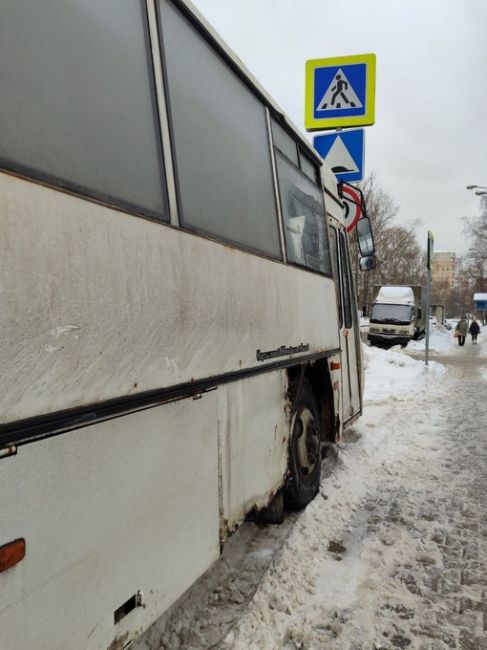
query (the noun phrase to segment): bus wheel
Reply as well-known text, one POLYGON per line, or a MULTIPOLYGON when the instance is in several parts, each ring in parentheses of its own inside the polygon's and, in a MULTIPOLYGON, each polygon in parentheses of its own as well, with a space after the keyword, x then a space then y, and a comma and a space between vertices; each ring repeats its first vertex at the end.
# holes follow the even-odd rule
POLYGON ((294 412, 290 442, 289 467, 289 475, 284 492, 285 506, 291 509, 302 509, 313 499, 319 489, 321 473, 321 436, 319 411, 315 395, 308 380, 304 378, 301 386, 301 390, 294 405, 294 412))
POLYGON ((247 515, 246 519, 249 521, 264 524, 282 524, 284 519, 284 502, 282 490, 279 490, 267 506, 259 510, 253 510, 247 515))

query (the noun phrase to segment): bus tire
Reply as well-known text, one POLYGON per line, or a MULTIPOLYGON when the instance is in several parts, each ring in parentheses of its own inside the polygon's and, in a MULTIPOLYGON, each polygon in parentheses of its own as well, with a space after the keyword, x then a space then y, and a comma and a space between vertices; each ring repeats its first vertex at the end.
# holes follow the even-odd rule
POLYGON ((279 525, 283 523, 284 517, 284 506, 283 491, 280 489, 267 506, 259 510, 252 510, 247 517, 247 520, 250 521, 261 524, 270 524, 279 525))
POLYGON ((304 508, 314 497, 319 489, 321 474, 321 430, 319 409, 315 395, 308 380, 303 378, 299 395, 295 396, 292 421, 292 429, 289 444, 289 472, 284 491, 284 499, 285 505, 288 509, 297 510, 304 508))

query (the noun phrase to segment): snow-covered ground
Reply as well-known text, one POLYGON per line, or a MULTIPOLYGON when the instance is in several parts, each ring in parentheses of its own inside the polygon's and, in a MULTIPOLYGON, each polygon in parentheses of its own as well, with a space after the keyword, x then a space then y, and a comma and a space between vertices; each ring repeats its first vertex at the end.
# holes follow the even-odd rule
MULTIPOLYGON (((487 339, 487 325, 482 327, 482 328, 478 338, 480 344, 484 343, 481 347, 480 354, 485 357, 487 357, 487 341, 485 341, 487 339)), ((481 370, 481 374, 484 379, 487 380, 487 358, 486 361, 486 367, 481 370)))
MULTIPOLYGON (((379 400, 390 399, 391 397, 402 398, 424 391, 428 382, 438 380, 443 374, 445 370, 444 366, 434 361, 430 360, 427 368, 422 361, 411 358, 398 346, 387 350, 377 347, 364 347, 366 378, 364 397, 365 401, 370 403, 379 400)), ((418 346, 418 342, 413 342, 408 345, 408 349, 414 344, 414 350, 422 349, 418 346)))
POLYGON ((427 369, 421 357, 425 341, 387 350, 364 346, 366 381, 364 415, 344 437, 329 465, 318 496, 302 513, 289 515, 283 527, 258 528, 246 523, 229 542, 221 560, 171 614, 171 618, 153 627, 139 644, 138 649, 195 650, 214 648, 233 650, 357 650, 407 648, 411 650, 439 650, 449 648, 480 650, 487 648, 487 605, 482 595, 487 587, 487 555, 483 536, 487 533, 485 475, 487 452, 482 417, 487 378, 487 327, 480 333, 478 346, 472 345, 469 337, 464 347, 458 346, 450 331, 434 325, 430 339, 432 358, 427 369))
MULTIPOLYGON (((454 335, 454 328, 450 330, 445 329, 442 325, 439 324, 430 326, 429 347, 431 351, 440 352, 448 352, 457 344, 454 335)), ((421 340, 408 342, 408 351, 425 351, 426 338, 422 338, 421 340)))

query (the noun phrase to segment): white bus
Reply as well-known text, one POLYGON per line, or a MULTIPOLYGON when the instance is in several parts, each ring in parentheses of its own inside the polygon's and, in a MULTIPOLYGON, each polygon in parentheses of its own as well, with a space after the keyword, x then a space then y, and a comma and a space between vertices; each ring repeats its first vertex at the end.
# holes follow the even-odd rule
POLYGON ((322 175, 320 159, 238 60, 187 2, 170 0, 5 0, 0 6, 0 647, 4 650, 77 650, 126 647, 185 591, 218 558, 222 541, 253 510, 278 519, 283 497, 289 507, 303 508, 318 491, 323 444, 338 439, 344 426, 360 414, 362 387, 359 329, 339 189, 333 174, 322 175))

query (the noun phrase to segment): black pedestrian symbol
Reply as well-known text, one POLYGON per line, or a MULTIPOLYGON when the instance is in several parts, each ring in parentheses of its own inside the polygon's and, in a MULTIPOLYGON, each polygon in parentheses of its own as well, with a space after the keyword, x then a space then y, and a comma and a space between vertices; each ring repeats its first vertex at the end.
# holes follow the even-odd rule
POLYGON ((342 69, 338 70, 329 84, 325 93, 319 103, 317 109, 319 111, 327 111, 341 109, 347 109, 362 108, 362 104, 352 87, 342 69))
MULTIPOLYGON (((341 97, 343 101, 351 107, 355 107, 355 103, 349 100, 345 93, 349 86, 349 84, 343 79, 341 74, 337 74, 335 78, 336 84, 332 89, 334 92, 330 104, 337 108, 341 108, 341 102, 336 102, 337 98, 341 97)), ((324 107, 326 109, 326 103, 324 107)))

